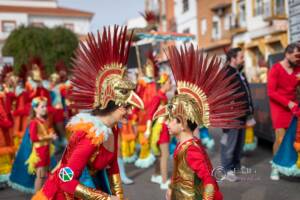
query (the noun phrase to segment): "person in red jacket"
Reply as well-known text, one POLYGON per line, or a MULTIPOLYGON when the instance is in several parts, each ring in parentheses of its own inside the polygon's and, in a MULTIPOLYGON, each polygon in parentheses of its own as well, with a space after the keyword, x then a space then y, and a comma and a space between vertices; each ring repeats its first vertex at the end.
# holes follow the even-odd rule
POLYGON ((168 127, 170 134, 173 134, 178 140, 178 144, 174 153, 174 167, 170 187, 166 195, 166 199, 177 200, 219 200, 223 199, 217 183, 213 175, 213 170, 212 165, 206 152, 199 139, 193 136, 193 132, 197 127, 202 125, 207 127, 236 128, 241 126, 241 122, 237 119, 245 114, 245 102, 235 102, 233 100, 239 97, 242 93, 233 93, 237 90, 237 85, 231 82, 233 76, 227 76, 226 69, 220 66, 220 61, 214 57, 210 59, 204 55, 202 51, 192 45, 188 47, 184 46, 178 49, 175 46, 169 47, 168 54, 171 67, 176 83, 178 93, 170 100, 168 104, 158 109, 154 115, 154 119, 163 116, 168 116, 169 120, 168 127))
MULTIPOLYGON (((296 89, 300 84, 300 66, 297 62, 297 54, 299 54, 299 47, 296 43, 292 43, 287 46, 284 52, 285 58, 277 63, 273 65, 269 72, 267 86, 270 105, 272 123, 275 130, 275 141, 273 147, 273 155, 275 155, 284 137, 286 130, 289 126, 293 115, 293 111, 299 106, 296 100, 296 89)), ((277 168, 272 168, 272 170, 270 178, 273 180, 279 180, 279 174, 277 168)))
POLYGON ((117 159, 118 153, 118 131, 115 127, 119 121, 125 118, 133 105, 143 110, 143 102, 134 91, 136 85, 126 77, 126 67, 131 41, 126 42, 127 27, 121 28, 116 26, 112 29, 109 27, 98 33, 98 37, 90 33, 87 40, 81 43, 76 53, 73 70, 71 99, 75 108, 86 110, 71 118, 66 128, 70 135, 69 142, 59 163, 49 176, 43 187, 33 198, 33 200, 47 199, 50 200, 85 199, 123 200, 124 197, 117 159), (108 192, 103 191, 95 182, 96 188, 90 188, 81 184, 79 179, 85 168, 88 168, 91 176, 95 176, 101 170, 107 169, 110 183, 108 192))

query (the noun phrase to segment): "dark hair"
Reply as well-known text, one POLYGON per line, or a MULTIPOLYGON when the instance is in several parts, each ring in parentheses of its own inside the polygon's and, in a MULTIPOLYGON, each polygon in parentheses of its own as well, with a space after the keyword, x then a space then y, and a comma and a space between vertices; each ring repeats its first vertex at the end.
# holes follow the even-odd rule
POLYGON ((300 48, 299 44, 295 43, 292 43, 290 44, 286 47, 284 51, 284 55, 288 53, 289 54, 293 53, 296 48, 299 52, 300 49, 299 46, 300 48))
POLYGON ((194 122, 189 121, 191 120, 187 120, 187 125, 188 127, 192 132, 198 127, 196 123, 194 122))
POLYGON ((92 110, 91 114, 94 116, 102 116, 107 115, 113 112, 119 108, 119 106, 114 103, 116 102, 112 101, 109 101, 106 108, 102 109, 98 108, 100 107, 93 109, 95 110, 92 110))
MULTIPOLYGON (((190 120, 187 120, 187 125, 189 129, 193 132, 198 126, 195 122, 191 122, 190 120)), ((181 121, 177 118, 176 119, 176 120, 179 124, 181 121)))
POLYGON ((239 47, 236 48, 233 48, 229 49, 226 53, 226 62, 230 62, 232 58, 236 58, 238 53, 239 52, 243 50, 239 47))

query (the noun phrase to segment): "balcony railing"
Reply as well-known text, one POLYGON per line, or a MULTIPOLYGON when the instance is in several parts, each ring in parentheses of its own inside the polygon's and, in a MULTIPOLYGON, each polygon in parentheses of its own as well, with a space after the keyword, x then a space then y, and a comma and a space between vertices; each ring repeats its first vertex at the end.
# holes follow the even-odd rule
POLYGON ((276 19, 286 19, 285 4, 285 0, 265 0, 264 3, 264 15, 263 13, 264 20, 268 21, 276 19))

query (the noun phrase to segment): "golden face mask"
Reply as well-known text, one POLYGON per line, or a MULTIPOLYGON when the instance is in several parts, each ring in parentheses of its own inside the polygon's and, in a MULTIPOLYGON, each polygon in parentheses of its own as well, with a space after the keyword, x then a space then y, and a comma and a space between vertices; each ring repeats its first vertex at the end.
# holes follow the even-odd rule
POLYGON ((94 104, 94 108, 100 107, 100 109, 104 109, 107 105, 109 101, 113 101, 119 106, 123 105, 127 105, 129 104, 142 109, 144 108, 143 102, 137 94, 133 91, 136 87, 135 84, 126 78, 124 68, 122 70, 122 66, 118 65, 113 65, 109 66, 106 66, 106 69, 100 73, 96 80, 96 86, 97 84, 95 99, 94 104))

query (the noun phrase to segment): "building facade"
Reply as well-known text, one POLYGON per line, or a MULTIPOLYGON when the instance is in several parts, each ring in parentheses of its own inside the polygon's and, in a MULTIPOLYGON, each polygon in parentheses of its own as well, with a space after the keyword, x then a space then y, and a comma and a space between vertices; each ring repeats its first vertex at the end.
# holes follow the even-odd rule
POLYGON ((195 43, 197 43, 198 30, 197 27, 197 0, 174 0, 174 11, 176 28, 178 33, 189 33, 195 35, 195 43))
POLYGON ((52 28, 58 26, 62 26, 67 28, 73 31, 80 39, 85 38, 87 34, 90 30, 90 25, 93 13, 84 11, 61 7, 58 4, 56 0, 0 0, 0 49, 2 49, 6 39, 13 30, 20 26, 30 26, 47 27, 52 28))
POLYGON ((247 77, 250 82, 266 82, 266 78, 267 68, 266 63, 269 55, 282 52, 288 43, 288 23, 287 0, 233 0, 232 6, 233 12, 233 18, 235 18, 236 24, 234 29, 236 32, 232 39, 232 45, 235 47, 240 47, 244 49, 245 53, 245 66, 247 77))
POLYGON ((232 4, 231 3, 232 0, 198 0, 197 3, 197 16, 198 22, 197 20, 198 32, 198 42, 199 46, 205 50, 208 54, 212 54, 223 55, 225 50, 231 45, 231 39, 234 32, 231 29, 232 24, 231 19, 232 4))

